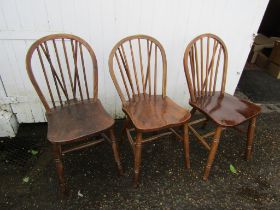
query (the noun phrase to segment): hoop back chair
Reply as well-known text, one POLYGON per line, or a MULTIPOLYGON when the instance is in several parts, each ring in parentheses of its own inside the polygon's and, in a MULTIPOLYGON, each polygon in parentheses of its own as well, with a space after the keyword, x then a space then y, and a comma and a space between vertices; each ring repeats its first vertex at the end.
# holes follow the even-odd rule
POLYGON ((143 35, 135 35, 123 39, 116 44, 112 50, 109 57, 109 64, 110 74, 114 84, 122 102, 122 108, 126 116, 126 121, 123 129, 126 133, 134 154, 134 186, 138 187, 139 172, 140 168, 142 144, 156 140, 162 137, 173 133, 179 138, 183 140, 185 153, 185 167, 190 168, 189 153, 189 148, 188 129, 187 122, 190 117, 190 113, 178 105, 166 96, 167 70, 166 54, 161 44, 155 39, 149 36, 143 35), (158 133, 150 137, 143 139, 142 134, 149 132, 158 133), (184 127, 183 138, 174 128, 184 127), (133 139, 131 132, 136 132, 136 139, 133 139), (159 134, 158 131, 164 131, 159 134))
POLYGON ((66 192, 62 159, 62 154, 81 149, 98 144, 106 140, 108 140, 112 145, 113 154, 118 167, 119 173, 123 173, 120 161, 118 149, 115 138, 113 129, 114 121, 108 113, 106 112, 98 98, 98 70, 96 57, 93 50, 87 42, 81 38, 70 34, 53 34, 42 38, 33 43, 28 52, 26 58, 26 68, 30 79, 38 95, 46 110, 46 116, 48 123, 48 132, 47 137, 53 146, 53 154, 57 171, 61 192, 66 192), (87 76, 91 74, 91 78, 87 76), (40 84, 36 79, 40 80, 40 84))
POLYGON ((252 149, 256 118, 261 110, 259 106, 226 93, 225 90, 227 73, 228 59, 228 55, 226 47, 223 41, 218 36, 211 34, 202 34, 193 39, 188 45, 185 51, 183 63, 190 96, 190 104, 193 108, 191 112, 193 115, 197 110, 207 117, 189 123, 189 127, 199 141, 209 152, 208 158, 204 173, 203 179, 207 181, 218 146, 222 130, 228 127, 232 127, 240 130, 237 126, 245 122, 249 121, 247 136, 246 160, 250 159, 252 155, 252 149), (195 130, 194 125, 202 123, 204 128, 209 120, 213 121, 217 126, 216 131, 201 135, 195 130), (211 145, 207 141, 207 137, 214 136, 211 145), (221 83, 220 87, 216 86, 221 83))

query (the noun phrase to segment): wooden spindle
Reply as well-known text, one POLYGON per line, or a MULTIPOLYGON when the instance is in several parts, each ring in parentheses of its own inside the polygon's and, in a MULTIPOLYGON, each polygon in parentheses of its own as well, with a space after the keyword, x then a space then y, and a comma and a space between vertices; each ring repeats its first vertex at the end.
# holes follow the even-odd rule
POLYGON ((153 43, 150 43, 150 45, 148 39, 147 41, 148 57, 148 61, 146 74, 145 83, 145 89, 147 85, 148 80, 149 82, 149 95, 151 95, 151 80, 150 65, 151 55, 153 43))
POLYGON ((210 42, 210 38, 208 35, 207 37, 207 47, 206 62, 206 73, 203 85, 202 84, 202 88, 203 88, 205 93, 207 93, 208 77, 207 79, 208 75, 208 71, 209 55, 210 42), (205 82, 205 86, 204 84, 205 82))
POLYGON ((137 89, 138 93, 138 95, 140 94, 140 90, 139 85, 138 78, 137 74, 135 61, 133 49, 132 44, 130 39, 129 42, 131 55, 133 66, 134 74, 136 82, 137 89))
POLYGON ((127 94, 129 101, 131 100, 130 94, 128 88, 124 75, 121 64, 118 57, 117 53, 115 53, 115 55, 117 62, 121 75, 123 81, 127 94))
POLYGON ((199 69, 198 58, 197 47, 196 43, 194 43, 195 59, 195 64, 196 74, 197 90, 197 94, 200 95, 200 76, 199 69))
POLYGON ((56 44, 55 39, 52 40, 52 41, 54 49, 55 49, 55 52, 58 65, 60 72, 61 77, 64 89, 65 95, 66 98, 68 103, 69 103, 69 99, 66 85, 63 72, 62 69, 60 60, 56 44))
POLYGON ((83 97, 80 81, 78 69, 77 60, 78 53, 77 50, 78 44, 76 40, 75 41, 75 47, 72 39, 71 40, 72 51, 74 62, 74 68, 75 72, 74 77, 74 96, 76 93, 77 84, 78 82, 78 86, 80 94, 81 99, 83 102, 83 97))
POLYGON ((82 65, 84 80, 85 88, 86 88, 86 92, 88 100, 90 99, 89 94, 87 80, 86 72, 85 67, 83 55, 82 45, 83 44, 79 43, 80 52, 80 56, 82 65))
POLYGON ((48 78, 44 64, 41 53, 39 47, 36 48, 38 54, 41 65, 45 79, 48 89, 52 103, 54 108, 56 108, 55 101, 54 103, 54 98, 52 92, 49 82, 48 78))
POLYGON ((218 42, 215 40, 213 48, 213 52, 210 65, 210 70, 209 68, 210 74, 210 82, 208 91, 210 94, 210 95, 212 94, 212 90, 213 76, 213 69, 214 63, 216 52, 218 46, 218 42))
POLYGON ((74 100, 76 98, 74 94, 74 89, 73 82, 71 74, 69 62, 67 52, 64 38, 62 38, 63 49, 64 51, 65 60, 67 68, 68 75, 70 82, 71 87, 74 100))
POLYGON ((139 37, 138 39, 138 46, 139 50, 140 64, 141 73, 142 83, 143 93, 147 92, 146 91, 146 89, 144 83, 145 83, 144 80, 144 74, 143 65, 142 56, 141 43, 139 37))
POLYGON ((196 87, 195 72, 195 66, 194 57, 194 53, 193 46, 190 51, 190 60, 191 68, 192 78, 193 90, 196 96, 196 87))
POLYGON ((203 51, 203 38, 201 38, 200 41, 200 50, 201 56, 200 54, 201 58, 200 57, 201 61, 201 96, 204 96, 204 92, 202 87, 203 83, 204 71, 204 64, 203 62, 204 58, 203 54, 204 56, 203 51))
POLYGON ((215 93, 216 88, 216 84, 218 71, 220 59, 221 54, 222 46, 220 46, 218 56, 216 63, 215 75, 214 78, 213 93, 215 93))
POLYGON ((123 45, 119 46, 121 47, 121 52, 119 48, 118 49, 123 65, 126 73, 126 75, 128 79, 132 92, 133 96, 135 95, 134 87, 131 76, 129 66, 125 52, 123 45))
MULTIPOLYGON (((52 63, 49 52, 47 43, 45 42, 44 41, 45 49, 44 46, 41 44, 40 46, 45 55, 50 66, 52 75, 54 80, 56 89, 61 106, 63 106, 62 100, 59 89, 58 84, 59 83, 56 83, 61 81, 59 80, 55 70, 52 63)), ((62 88, 62 84, 60 84, 61 86, 62 88)))
POLYGON ((155 56, 154 71, 154 95, 156 95, 157 89, 157 48, 159 47, 155 46, 155 56))

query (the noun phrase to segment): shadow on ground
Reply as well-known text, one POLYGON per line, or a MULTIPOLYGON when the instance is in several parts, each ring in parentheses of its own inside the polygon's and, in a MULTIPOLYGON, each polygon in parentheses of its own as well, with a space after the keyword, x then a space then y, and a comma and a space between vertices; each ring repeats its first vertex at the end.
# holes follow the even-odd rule
MULTIPOLYGON (((70 187, 70 196, 63 200, 58 196, 57 181, 49 145, 45 138, 46 132, 46 124, 28 124, 20 126, 20 131, 17 137, 12 139, 1 139, 1 177, 0 182, 1 186, 0 209, 7 209, 279 209, 280 203, 280 148, 279 135, 280 113, 271 113, 262 115, 258 118, 253 159, 248 162, 244 160, 245 144, 246 137, 239 134, 232 130, 226 130, 223 134, 216 158, 208 182, 202 180, 203 169, 207 156, 206 152, 191 134, 191 170, 185 170, 183 166, 183 153, 182 144, 172 136, 155 143, 144 146, 142 163, 141 186, 137 189, 132 188, 133 161, 131 149, 126 141, 120 144, 123 165, 126 171, 124 177, 118 177, 110 146, 106 144, 82 151, 74 152, 65 158, 65 171, 67 183, 70 187), (16 144, 23 141, 26 143, 21 148, 28 154, 23 165, 21 158, 17 159, 17 155, 5 150, 9 144, 16 144), (234 165, 237 170, 237 174, 230 173, 229 164, 234 165), (30 155, 30 147, 36 147, 37 155, 30 155), (29 177, 29 182, 24 184, 22 180, 25 176, 29 177)), ((122 122, 118 122, 115 130, 119 131, 122 122)))
POLYGON ((246 67, 243 72, 238 85, 238 89, 240 89, 248 98, 256 103, 260 103, 264 104, 269 103, 279 103, 280 97, 280 84, 279 80, 266 73, 264 69, 259 69, 258 67, 254 67, 250 70, 246 70, 246 67))

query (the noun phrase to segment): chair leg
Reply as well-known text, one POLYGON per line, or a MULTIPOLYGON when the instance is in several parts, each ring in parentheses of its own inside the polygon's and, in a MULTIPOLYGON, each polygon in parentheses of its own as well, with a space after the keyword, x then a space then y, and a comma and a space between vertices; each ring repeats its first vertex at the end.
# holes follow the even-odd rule
POLYGON ((209 118, 207 116, 206 121, 205 120, 201 126, 201 129, 205 129, 209 121, 209 118))
POLYGON ((256 121, 256 117, 253 117, 249 122, 247 134, 247 138, 246 155, 246 160, 250 160, 252 156, 252 149, 254 136, 255 130, 256 121))
POLYGON ((215 133, 211 147, 211 149, 208 156, 207 164, 206 164, 204 173, 203 180, 207 180, 211 169, 211 167, 215 157, 219 142, 222 130, 222 127, 218 126, 216 129, 215 133))
POLYGON ((59 144, 53 144, 53 153, 56 169, 59 181, 59 184, 61 193, 66 194, 66 186, 64 176, 64 169, 62 161, 61 145, 59 144))
POLYGON ((122 175, 123 175, 123 169, 120 161, 119 150, 118 146, 116 142, 116 140, 113 129, 110 129, 109 131, 112 147, 113 152, 115 161, 117 165, 119 174, 122 175))
POLYGON ((124 124, 121 131, 121 142, 123 142, 126 135, 126 129, 129 125, 129 120, 126 118, 124 122, 124 124))
POLYGON ((185 166, 188 170, 190 168, 190 164, 189 149, 189 137, 188 126, 187 122, 184 126, 183 141, 184 145, 185 157, 185 166))
POLYGON ((142 133, 138 132, 136 134, 136 138, 134 154, 134 179, 133 183, 134 187, 138 187, 139 183, 139 177, 141 161, 142 139, 142 133))

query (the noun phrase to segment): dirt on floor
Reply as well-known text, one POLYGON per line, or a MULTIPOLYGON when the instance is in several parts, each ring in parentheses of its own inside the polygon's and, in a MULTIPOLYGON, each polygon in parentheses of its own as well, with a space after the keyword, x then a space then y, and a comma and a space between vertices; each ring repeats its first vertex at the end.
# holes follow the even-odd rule
MULTIPOLYGON (((125 176, 118 177, 110 145, 104 144, 92 148, 74 152, 64 156, 65 174, 70 191, 69 197, 65 198, 59 197, 57 179, 49 145, 46 139, 47 124, 26 124, 21 126, 17 137, 10 139, 0 139, 1 156, 0 209, 135 209, 280 209, 280 127, 280 113, 263 114, 258 118, 253 157, 252 161, 244 161, 246 135, 241 135, 234 130, 224 130, 214 164, 207 182, 202 180, 203 170, 208 154, 192 135, 190 136, 191 160, 191 170, 185 170, 183 162, 183 150, 182 143, 172 136, 163 139, 158 142, 147 144, 143 149, 140 187, 136 189, 132 188, 133 160, 132 152, 127 140, 120 143, 120 148, 122 163, 125 169, 125 176), (238 170, 236 174, 230 170, 230 163, 238 170)), ((116 127, 117 134, 120 129, 122 122, 118 121, 116 127)), ((206 128, 205 132, 210 129, 211 125, 206 128)))

